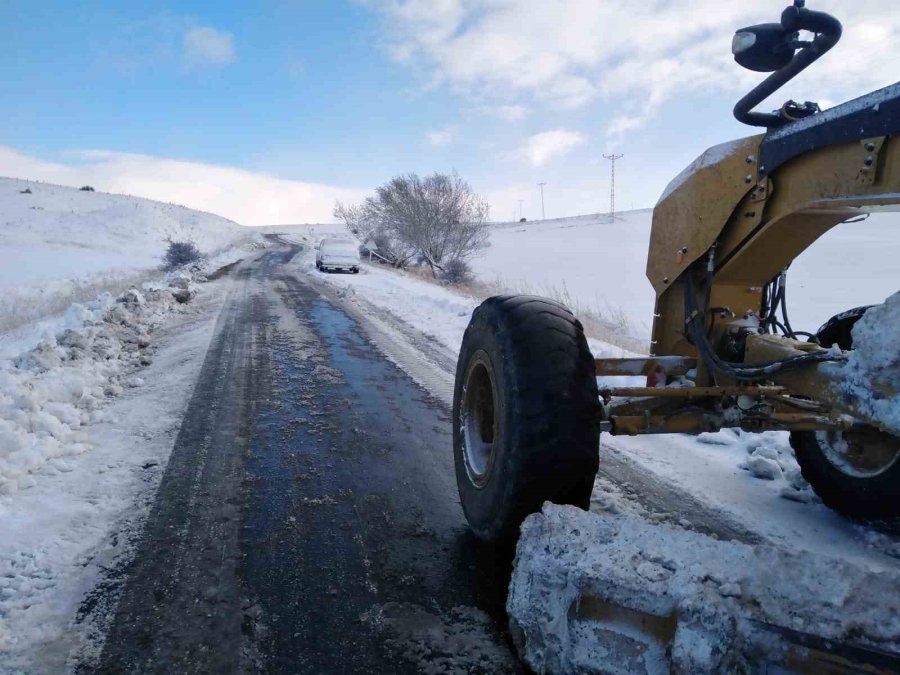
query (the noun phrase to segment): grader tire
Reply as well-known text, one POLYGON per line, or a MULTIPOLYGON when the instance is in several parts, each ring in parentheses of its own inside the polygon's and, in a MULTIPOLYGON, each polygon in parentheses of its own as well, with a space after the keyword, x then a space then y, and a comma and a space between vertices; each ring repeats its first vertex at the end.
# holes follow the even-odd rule
POLYGON ((598 464, 600 407, 593 360, 581 326, 569 310, 557 302, 530 296, 501 296, 489 298, 476 309, 464 336, 456 373, 453 413, 453 435, 456 475, 463 511, 475 535, 488 542, 514 541, 521 523, 529 514, 539 511, 545 501, 588 508, 598 464))
MULTIPOLYGON (((826 505, 838 512, 853 518, 874 519, 900 516, 900 438, 874 430, 862 432, 792 432, 790 440, 803 476, 826 505), (867 456, 854 454, 855 447, 865 447, 867 456)), ((821 345, 827 347, 836 344, 843 350, 852 350, 852 328, 869 307, 859 307, 836 315, 819 329, 817 336, 821 345)))
POLYGON ((803 476, 826 505, 836 511, 852 518, 863 519, 886 519, 900 516, 900 500, 897 495, 900 490, 900 438, 881 432, 873 431, 865 435, 840 434, 832 432, 792 432, 791 442, 803 476), (871 446, 876 444, 885 450, 881 453, 884 463, 858 467, 837 448, 851 448, 857 443, 871 446))

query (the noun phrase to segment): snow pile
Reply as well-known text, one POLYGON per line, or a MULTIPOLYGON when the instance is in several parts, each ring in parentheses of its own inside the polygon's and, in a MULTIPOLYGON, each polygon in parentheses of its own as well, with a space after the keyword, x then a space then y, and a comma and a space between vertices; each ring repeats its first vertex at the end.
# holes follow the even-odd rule
POLYGON ((802 475, 793 450, 785 433, 770 431, 759 433, 746 432, 739 429, 725 429, 719 432, 699 434, 697 441, 702 445, 732 446, 742 449, 746 452, 746 458, 738 464, 739 468, 747 472, 755 478, 776 483, 780 486, 780 495, 787 499, 804 503, 817 501, 817 497, 802 475))
POLYGON ((520 655, 535 672, 625 673, 634 672, 749 672, 760 661, 783 663, 788 644, 767 626, 775 626, 900 655, 900 606, 883 600, 896 596, 900 575, 896 569, 874 572, 845 560, 791 550, 719 541, 699 534, 656 526, 622 515, 611 517, 546 503, 542 513, 532 515, 523 523, 507 605, 513 637, 520 655))
POLYGON ((847 366, 848 375, 844 390, 846 394, 854 398, 864 413, 900 435, 900 291, 886 300, 881 306, 870 308, 855 325, 852 331, 854 350, 851 354, 847 366))
POLYGON ((10 494, 34 484, 33 474, 67 472, 69 459, 88 450, 88 445, 73 440, 75 430, 103 419, 102 403, 107 399, 121 394, 125 387, 139 386, 144 383, 132 374, 134 370, 151 362, 153 349, 148 335, 180 306, 170 289, 130 290, 115 301, 108 294, 87 305, 74 305, 67 313, 71 325, 80 321, 80 328, 68 327, 42 341, 37 347, 0 367, 0 494, 10 494))

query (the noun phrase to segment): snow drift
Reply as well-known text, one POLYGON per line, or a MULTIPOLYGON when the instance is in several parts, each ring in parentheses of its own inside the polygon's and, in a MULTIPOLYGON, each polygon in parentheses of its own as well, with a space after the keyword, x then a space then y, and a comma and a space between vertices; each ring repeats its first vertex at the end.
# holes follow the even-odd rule
POLYGON ((847 381, 843 388, 847 395, 855 398, 863 411, 895 433, 900 434, 900 291, 885 300, 885 304, 869 309, 855 325, 852 332, 854 349, 847 365, 847 381))

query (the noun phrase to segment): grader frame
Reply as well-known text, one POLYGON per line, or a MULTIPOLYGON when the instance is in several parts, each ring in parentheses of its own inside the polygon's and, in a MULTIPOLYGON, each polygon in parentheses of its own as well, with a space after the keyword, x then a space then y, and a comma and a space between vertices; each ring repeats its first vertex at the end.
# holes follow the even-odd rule
MULTIPOLYGON (((856 221, 868 213, 900 206, 900 138, 891 136, 900 132, 900 83, 774 131, 707 150, 673 185, 654 210, 647 275, 657 294, 651 356, 641 359, 596 359, 596 376, 646 375, 653 386, 691 373, 694 386, 675 389, 616 387, 603 391, 606 408, 602 427, 613 434, 694 433, 738 426, 745 429, 830 430, 880 423, 837 390, 845 365, 841 362, 812 361, 772 375, 766 386, 740 386, 740 382, 707 367, 686 330, 685 286, 688 274, 696 277, 711 268, 708 306, 716 315, 704 317, 711 344, 720 344, 736 325, 764 314, 763 291, 767 284, 822 235, 838 224, 856 221), (750 414, 734 404, 738 396, 754 401, 750 414), (696 409, 685 412, 684 400, 690 400, 696 409)), ((743 363, 752 364, 828 350, 832 345, 818 345, 778 335, 747 335, 743 363)))

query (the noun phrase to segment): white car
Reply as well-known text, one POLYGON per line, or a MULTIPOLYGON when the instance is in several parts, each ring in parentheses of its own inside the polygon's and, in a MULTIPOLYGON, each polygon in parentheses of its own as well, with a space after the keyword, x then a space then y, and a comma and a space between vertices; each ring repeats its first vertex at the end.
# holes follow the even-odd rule
POLYGON ((330 238, 322 240, 316 248, 316 268, 320 271, 328 271, 345 270, 358 274, 360 267, 360 257, 357 243, 347 239, 334 239, 330 238))

